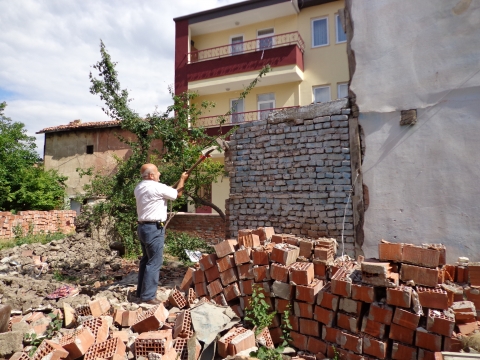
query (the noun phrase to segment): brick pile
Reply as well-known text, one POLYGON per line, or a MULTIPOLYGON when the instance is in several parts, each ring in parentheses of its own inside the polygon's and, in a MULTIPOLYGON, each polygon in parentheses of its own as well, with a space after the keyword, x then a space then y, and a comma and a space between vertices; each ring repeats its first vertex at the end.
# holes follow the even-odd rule
POLYGON ((53 233, 60 232, 65 234, 69 234, 75 232, 75 224, 76 212, 71 210, 53 210, 51 211, 21 211, 15 215, 9 212, 0 212, 0 239, 9 239, 15 237, 14 229, 19 226, 22 228, 24 234, 31 232, 34 234, 45 233, 53 233))
MULTIPOLYGON (((281 315, 286 309, 291 308, 290 315, 292 346, 319 359, 335 356, 335 351, 343 359, 433 359, 441 351, 459 352, 463 347, 462 338, 478 330, 480 302, 480 264, 468 263, 468 259, 462 258, 455 265, 446 265, 445 246, 436 244, 419 246, 381 241, 379 245, 379 259, 336 259, 336 240, 327 238, 313 239, 299 238, 289 234, 274 234, 272 228, 238 230, 238 239, 228 239, 215 246, 216 254, 203 254, 197 268, 189 268, 180 289, 184 291, 194 288, 197 296, 206 298, 223 305, 229 305, 241 318, 248 306, 254 286, 258 286, 271 310, 278 312, 269 330, 273 345, 281 343, 281 315)), ((220 341, 219 349, 228 345, 232 334, 227 334, 220 341)))

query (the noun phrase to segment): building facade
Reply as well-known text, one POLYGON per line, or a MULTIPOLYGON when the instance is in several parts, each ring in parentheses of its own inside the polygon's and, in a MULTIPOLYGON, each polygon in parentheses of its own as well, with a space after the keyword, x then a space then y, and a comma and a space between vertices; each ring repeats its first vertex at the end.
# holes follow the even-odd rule
MULTIPOLYGON (((269 113, 279 109, 309 105, 314 102, 325 102, 347 96, 349 75, 346 51, 346 37, 342 23, 344 1, 320 0, 313 1, 289 0, 250 0, 174 19, 176 24, 175 55, 175 90, 177 94, 187 90, 194 91, 199 95, 195 102, 212 101, 216 106, 200 117, 197 124, 205 127, 213 134, 220 132, 217 118, 230 110, 234 113, 226 118, 226 124, 220 128, 223 133, 234 125, 250 121, 265 119, 269 113), (239 100, 240 94, 267 64, 273 69, 264 77, 244 100, 239 100)), ((229 178, 223 178, 212 186, 212 201, 221 208, 225 208, 224 200, 228 197, 229 178)), ((223 161, 223 156, 218 156, 217 161, 223 161)))

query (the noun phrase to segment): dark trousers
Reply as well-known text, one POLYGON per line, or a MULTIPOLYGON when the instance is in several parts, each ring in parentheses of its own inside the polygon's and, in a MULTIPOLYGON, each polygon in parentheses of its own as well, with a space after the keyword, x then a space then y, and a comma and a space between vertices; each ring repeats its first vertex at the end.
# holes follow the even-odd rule
POLYGON ((136 295, 143 301, 148 301, 156 298, 156 293, 158 286, 159 274, 163 261, 164 239, 165 232, 164 228, 158 230, 156 224, 139 224, 138 226, 137 233, 141 243, 142 253, 143 255, 140 261, 139 269, 137 290, 136 295))

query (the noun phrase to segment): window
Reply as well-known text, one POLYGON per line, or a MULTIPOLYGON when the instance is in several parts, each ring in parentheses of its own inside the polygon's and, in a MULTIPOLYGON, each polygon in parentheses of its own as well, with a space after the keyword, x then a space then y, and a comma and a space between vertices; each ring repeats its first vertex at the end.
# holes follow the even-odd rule
POLYGON ((328 18, 322 18, 318 19, 312 20, 312 47, 317 47, 329 45, 328 22, 328 18))
POLYGON ((313 88, 313 92, 314 102, 316 103, 327 102, 331 100, 330 91, 330 86, 319 86, 321 87, 317 87, 313 88))
POLYGON ((346 39, 346 34, 344 31, 341 20, 339 15, 337 13, 336 18, 336 43, 341 43, 346 42, 347 38, 346 39))
POLYGON ((231 123, 240 123, 244 122, 244 115, 245 117, 244 110, 244 99, 231 99, 230 102, 230 108, 232 112, 231 119, 231 123))
POLYGON ((268 116, 268 114, 272 111, 270 110, 275 108, 275 94, 273 93, 269 93, 265 94, 259 94, 257 97, 258 120, 265 120, 268 116))
POLYGON ((346 83, 338 83, 337 86, 337 98, 347 98, 348 96, 348 84, 346 83))
POLYGON ((243 35, 239 35, 241 36, 236 36, 231 38, 231 54, 233 55, 241 53, 243 53, 243 35))
POLYGON ((257 46, 259 50, 268 49, 268 48, 272 48, 274 44, 274 40, 273 35, 274 35, 274 31, 273 27, 268 29, 258 30, 257 33, 257 46))
POLYGON ((86 148, 86 153, 88 154, 92 154, 94 153, 94 149, 93 145, 87 145, 86 148))

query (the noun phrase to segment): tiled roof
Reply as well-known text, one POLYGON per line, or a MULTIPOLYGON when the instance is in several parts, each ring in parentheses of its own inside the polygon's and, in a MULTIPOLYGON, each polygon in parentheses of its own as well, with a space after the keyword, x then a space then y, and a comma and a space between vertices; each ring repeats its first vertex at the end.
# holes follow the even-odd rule
POLYGON ((83 123, 80 121, 73 121, 66 125, 62 125, 51 127, 45 128, 35 133, 38 134, 56 132, 69 131, 71 130, 82 129, 103 128, 120 126, 120 121, 111 120, 109 121, 91 122, 87 122, 83 123))

